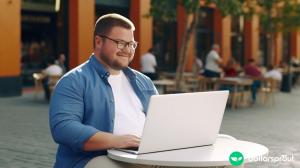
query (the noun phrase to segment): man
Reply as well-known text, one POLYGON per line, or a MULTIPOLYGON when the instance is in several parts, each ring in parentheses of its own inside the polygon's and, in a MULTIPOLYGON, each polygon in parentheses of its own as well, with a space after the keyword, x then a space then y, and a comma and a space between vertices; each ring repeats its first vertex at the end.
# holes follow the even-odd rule
POLYGON ((278 69, 274 68, 274 66, 270 64, 270 65, 267 66, 267 70, 268 70, 264 75, 265 78, 271 78, 279 82, 281 82, 282 78, 282 74, 278 69))
POLYGON ((55 64, 59 65, 63 70, 63 73, 66 73, 65 61, 66 59, 65 54, 61 53, 62 54, 59 54, 58 58, 55 62, 55 64))
POLYGON ((150 78, 150 79, 155 80, 157 79, 157 76, 155 68, 156 68, 157 64, 156 59, 153 53, 153 49, 151 47, 146 54, 142 55, 141 60, 141 70, 143 73, 144 74, 150 78))
POLYGON ((214 44, 212 47, 212 49, 208 54, 206 58, 206 62, 205 67, 204 76, 209 77, 220 77, 221 75, 222 70, 221 68, 222 64, 222 60, 220 56, 219 57, 220 47, 218 44, 214 44))
POLYGON ((55 168, 83 168, 87 163, 87 167, 92 167, 96 165, 99 167, 113 167, 120 164, 120 167, 127 167, 108 158, 106 149, 117 148, 138 147, 144 123, 147 108, 149 100, 152 95, 157 94, 157 90, 149 78, 142 74, 128 67, 133 58, 137 43, 135 42, 133 33, 135 28, 132 22, 123 16, 116 14, 108 14, 99 18, 95 24, 94 35, 94 51, 89 60, 64 75, 57 85, 51 100, 50 109, 50 125, 53 138, 59 145, 56 157, 55 168))
MULTIPOLYGON (((292 86, 296 86, 295 85, 298 81, 299 75, 300 77, 300 72, 298 71, 293 71, 292 74, 292 86)), ((291 59, 292 66, 293 68, 298 69, 299 69, 300 65, 300 61, 299 60, 296 56, 292 56, 292 61, 291 59)))
MULTIPOLYGON (((248 64, 246 64, 244 68, 245 74, 245 75, 254 79, 258 79, 262 77, 262 73, 260 69, 256 64, 255 60, 253 58, 249 58, 248 60, 248 64)), ((251 87, 252 95, 252 104, 255 104, 256 100, 256 94, 258 89, 260 88, 261 84, 260 80, 254 80, 254 81, 251 87)))
POLYGON ((253 58, 249 58, 248 60, 248 64, 246 64, 244 68, 245 74, 246 75, 250 77, 257 78, 261 77, 262 75, 262 73, 260 69, 256 64, 255 60, 253 58))
POLYGON ((54 58, 50 57, 47 64, 48 64, 47 69, 46 67, 43 71, 42 69, 43 78, 42 82, 45 94, 45 98, 48 102, 50 100, 51 92, 50 94, 49 81, 49 77, 54 76, 61 76, 63 73, 63 69, 59 66, 55 64, 55 62, 54 58))
POLYGON ((197 73, 202 74, 204 72, 203 67, 203 62, 200 57, 196 56, 195 57, 195 64, 197 73))

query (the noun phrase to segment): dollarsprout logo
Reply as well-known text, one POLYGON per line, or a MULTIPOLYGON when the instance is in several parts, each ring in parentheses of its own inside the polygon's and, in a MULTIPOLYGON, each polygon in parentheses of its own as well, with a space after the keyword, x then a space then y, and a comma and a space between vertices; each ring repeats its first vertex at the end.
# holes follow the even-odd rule
POLYGON ((229 157, 229 160, 231 164, 231 165, 235 166, 239 166, 240 165, 244 162, 244 158, 243 154, 237 151, 234 152, 233 151, 229 157))

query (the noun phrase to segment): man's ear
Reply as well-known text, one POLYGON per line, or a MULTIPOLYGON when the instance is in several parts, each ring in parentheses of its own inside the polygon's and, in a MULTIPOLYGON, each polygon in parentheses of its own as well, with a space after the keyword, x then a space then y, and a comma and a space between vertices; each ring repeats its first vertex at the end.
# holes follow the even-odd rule
POLYGON ((101 47, 103 44, 103 40, 100 36, 96 36, 94 37, 95 41, 95 48, 101 47))

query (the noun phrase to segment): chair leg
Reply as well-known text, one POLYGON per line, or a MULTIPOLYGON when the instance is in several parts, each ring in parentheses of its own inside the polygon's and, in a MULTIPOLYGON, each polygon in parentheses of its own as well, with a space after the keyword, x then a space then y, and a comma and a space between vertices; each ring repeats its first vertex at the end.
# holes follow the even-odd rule
POLYGON ((235 93, 232 93, 231 107, 231 109, 234 109, 236 106, 236 97, 235 93))

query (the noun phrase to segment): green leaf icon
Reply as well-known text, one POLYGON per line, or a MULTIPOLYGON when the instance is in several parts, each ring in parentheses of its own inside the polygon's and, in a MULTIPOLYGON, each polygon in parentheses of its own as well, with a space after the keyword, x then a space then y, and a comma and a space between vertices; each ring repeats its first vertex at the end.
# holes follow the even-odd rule
POLYGON ((237 151, 234 152, 233 151, 229 157, 229 160, 232 166, 237 166, 241 165, 244 161, 244 159, 243 154, 237 151))

